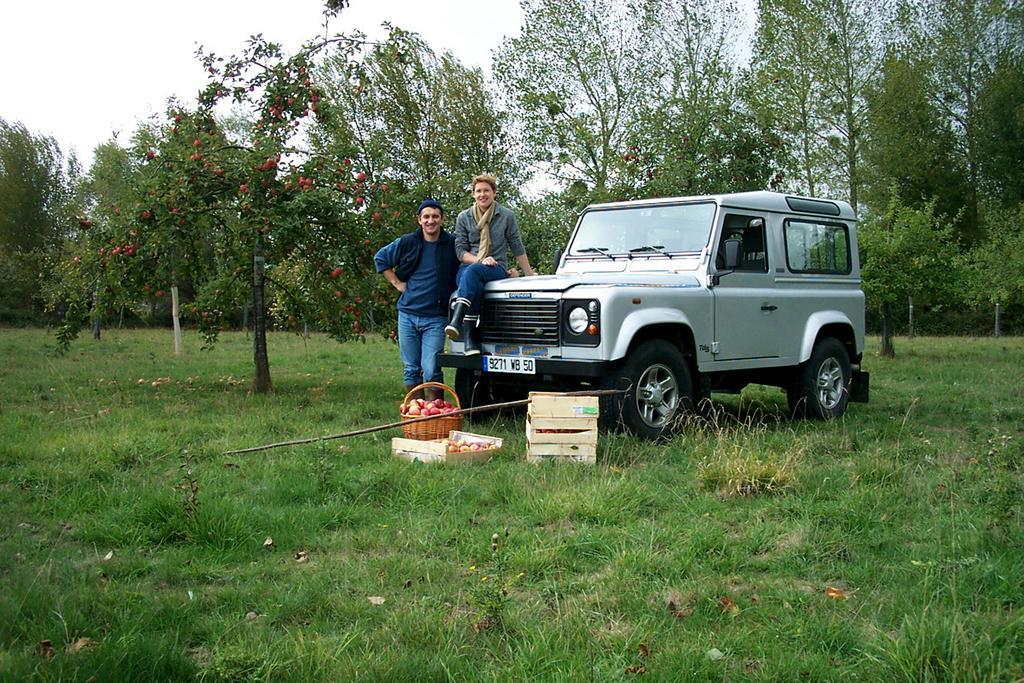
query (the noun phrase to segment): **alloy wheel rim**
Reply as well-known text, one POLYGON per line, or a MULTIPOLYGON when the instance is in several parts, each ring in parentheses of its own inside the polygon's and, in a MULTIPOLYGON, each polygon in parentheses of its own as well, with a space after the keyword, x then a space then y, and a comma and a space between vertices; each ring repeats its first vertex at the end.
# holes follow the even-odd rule
POLYGON ((654 428, 662 428, 666 426, 674 415, 679 402, 679 387, 675 376, 667 366, 660 364, 656 364, 647 368, 641 375, 637 384, 636 403, 638 413, 642 421, 648 426, 654 428))
POLYGON ((824 409, 833 410, 840 402, 844 388, 844 380, 842 368, 836 358, 828 357, 819 367, 817 375, 817 393, 819 402, 824 409))

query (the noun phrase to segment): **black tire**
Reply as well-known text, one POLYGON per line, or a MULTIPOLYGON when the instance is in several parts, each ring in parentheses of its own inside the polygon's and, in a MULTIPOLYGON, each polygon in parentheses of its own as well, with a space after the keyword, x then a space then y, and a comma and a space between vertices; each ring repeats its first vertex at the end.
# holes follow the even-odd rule
POLYGON ((678 428, 682 416, 693 409, 694 389, 690 367, 683 353, 671 343, 661 340, 651 340, 642 343, 630 353, 617 376, 604 386, 629 390, 602 402, 602 417, 606 424, 619 424, 635 435, 651 440, 669 436, 678 428))
MULTIPOLYGON (((460 368, 456 370, 454 389, 459 398, 461 408, 471 408, 494 403, 491 389, 488 379, 485 375, 476 375, 473 370, 460 368)), ((472 423, 477 423, 487 418, 491 414, 485 410, 480 412, 467 414, 465 418, 472 423)))
POLYGON ((840 417, 845 413, 849 400, 849 391, 852 374, 849 356, 845 346, 838 340, 832 337, 824 337, 816 342, 809 359, 799 367, 795 381, 786 391, 790 410, 793 416, 816 420, 826 420, 840 417))

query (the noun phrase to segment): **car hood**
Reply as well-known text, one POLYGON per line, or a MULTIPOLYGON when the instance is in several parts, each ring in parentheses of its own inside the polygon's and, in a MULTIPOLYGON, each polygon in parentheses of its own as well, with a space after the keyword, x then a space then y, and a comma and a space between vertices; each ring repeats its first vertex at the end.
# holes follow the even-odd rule
POLYGON ((651 287, 677 287, 684 288, 701 286, 697 278, 691 275, 661 272, 647 274, 634 272, 628 273, 607 273, 550 275, 510 278, 491 282, 486 285, 486 292, 491 293, 520 292, 564 292, 577 287, 595 286, 599 287, 622 286, 651 287))

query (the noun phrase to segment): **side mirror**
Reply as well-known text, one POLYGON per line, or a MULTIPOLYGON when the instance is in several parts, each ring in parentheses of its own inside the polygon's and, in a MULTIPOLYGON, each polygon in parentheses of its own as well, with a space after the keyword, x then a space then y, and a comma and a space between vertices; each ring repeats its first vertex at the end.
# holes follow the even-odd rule
POLYGON ((764 218, 752 218, 748 223, 748 228, 764 228, 764 218))
POLYGON ((740 239, 726 239, 724 243, 725 259, 725 270, 734 270, 740 265, 741 251, 742 244, 740 239))
POLYGON ((553 257, 553 261, 554 265, 553 272, 557 272, 563 254, 563 250, 560 248, 554 251, 553 257))

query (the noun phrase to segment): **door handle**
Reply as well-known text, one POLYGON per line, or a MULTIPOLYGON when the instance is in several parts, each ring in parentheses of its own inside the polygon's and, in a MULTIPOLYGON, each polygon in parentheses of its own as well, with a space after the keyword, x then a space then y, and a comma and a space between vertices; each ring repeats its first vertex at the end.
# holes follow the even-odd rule
POLYGON ((762 311, 773 311, 777 310, 778 307, 776 305, 768 304, 764 304, 760 307, 762 311))

